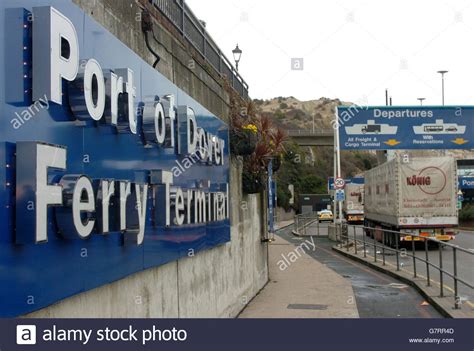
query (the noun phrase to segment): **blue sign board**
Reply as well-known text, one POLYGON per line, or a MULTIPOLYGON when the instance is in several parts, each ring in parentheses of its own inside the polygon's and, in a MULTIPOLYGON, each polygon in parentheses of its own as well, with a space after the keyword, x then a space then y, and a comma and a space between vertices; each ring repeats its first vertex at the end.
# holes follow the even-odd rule
MULTIPOLYGON (((364 183, 364 178, 362 177, 354 177, 350 178, 345 178, 345 185, 350 184, 363 185, 364 183)), ((334 177, 329 177, 328 180, 328 189, 330 190, 334 190, 334 177)))
POLYGON ((345 193, 344 189, 337 189, 335 192, 335 201, 344 201, 345 199, 345 193))
POLYGON ((0 317, 18 316, 47 306, 67 297, 118 280, 136 272, 160 265, 230 241, 229 204, 229 154, 227 125, 167 79, 71 2, 59 0, 43 1, 9 0, 0 2, 0 27, 3 34, 0 43, 0 161, 0 217, 0 317))
POLYGON ((340 149, 347 150, 362 150, 419 149, 474 149, 474 106, 421 106, 417 107, 409 106, 386 106, 374 107, 353 105, 338 107, 338 113, 340 149))
POLYGON ((474 189, 474 177, 465 176, 462 176, 458 177, 458 188, 461 190, 470 189, 474 189))
POLYGON ((275 209, 274 199, 276 195, 275 188, 275 183, 273 179, 273 162, 271 159, 268 164, 267 172, 268 174, 268 180, 267 178, 268 186, 268 229, 270 233, 274 233, 274 207, 275 209))

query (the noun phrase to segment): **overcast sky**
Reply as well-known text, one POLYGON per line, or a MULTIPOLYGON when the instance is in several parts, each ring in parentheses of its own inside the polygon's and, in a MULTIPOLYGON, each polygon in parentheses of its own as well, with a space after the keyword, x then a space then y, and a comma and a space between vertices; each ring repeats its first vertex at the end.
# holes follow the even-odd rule
POLYGON ((394 105, 417 105, 417 97, 424 97, 426 106, 441 104, 441 79, 438 70, 449 70, 445 82, 446 105, 474 105, 474 0, 326 0, 187 0, 190 7, 199 18, 207 23, 207 29, 228 58, 232 60, 232 50, 238 42, 243 52, 239 68, 240 72, 250 87, 250 95, 254 98, 269 98, 279 96, 294 96, 301 100, 317 99, 324 96, 353 102, 366 101, 372 105, 385 105, 385 88, 389 89, 394 105), (292 70, 291 58, 303 60, 303 70, 292 70))

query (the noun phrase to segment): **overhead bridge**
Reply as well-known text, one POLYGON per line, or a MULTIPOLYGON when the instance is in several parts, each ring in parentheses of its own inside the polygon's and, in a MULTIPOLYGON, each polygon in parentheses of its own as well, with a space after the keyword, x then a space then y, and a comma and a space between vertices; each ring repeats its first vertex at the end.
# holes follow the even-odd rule
POLYGON ((288 130, 288 136, 295 142, 301 146, 334 146, 334 129, 322 129, 313 131, 301 129, 302 130, 288 130))

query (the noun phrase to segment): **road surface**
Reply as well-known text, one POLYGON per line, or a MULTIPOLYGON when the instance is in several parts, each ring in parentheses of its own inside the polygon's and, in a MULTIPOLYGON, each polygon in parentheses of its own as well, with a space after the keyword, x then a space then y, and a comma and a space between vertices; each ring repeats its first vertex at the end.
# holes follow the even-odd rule
MULTIPOLYGON (((458 276, 462 279, 472 284, 474 281, 474 255, 458 251, 457 254, 457 266, 458 276)), ((468 249, 474 249, 474 233, 466 232, 461 232, 449 243, 468 249)), ((460 282, 458 285, 458 294, 462 303, 466 303, 472 308, 474 308, 474 290, 460 282)), ((453 249, 445 247, 442 250, 442 255, 443 269, 452 274, 454 273, 453 249)), ((401 268, 413 273, 414 262, 411 256, 400 254, 400 260, 401 268)), ((438 247, 432 245, 429 247, 428 254, 429 261, 438 266, 440 262, 440 252, 438 247)), ((454 294, 454 280, 448 276, 443 274, 443 284, 445 291, 454 294)), ((436 268, 430 267, 430 278, 435 286, 440 286, 440 273, 436 268)), ((421 277, 427 277, 427 268, 424 262, 417 260, 416 263, 417 275, 421 277)), ((424 243, 416 243, 415 250, 415 256, 425 260, 426 254, 424 247, 424 243)), ((396 257, 395 253, 387 250, 386 262, 396 266, 396 257)), ((367 253, 373 257, 373 248, 370 244, 374 240, 366 236, 365 239, 368 244, 366 247, 367 253)), ((361 240, 364 235, 361 228, 356 228, 356 237, 361 240)), ((411 243, 409 243, 401 249, 405 249, 407 253, 412 254, 412 248, 411 243)), ((354 227, 349 227, 350 236, 352 239, 354 227)), ((377 256, 382 253, 380 247, 377 251, 377 256)))
MULTIPOLYGON (((437 312, 432 306, 424 304, 424 299, 412 287, 402 284, 397 280, 384 274, 371 269, 364 265, 342 256, 331 249, 335 242, 329 241, 327 237, 314 237, 313 239, 316 245, 315 251, 308 250, 307 253, 316 260, 322 263, 342 276, 350 280, 352 285, 359 314, 361 318, 440 318, 443 316, 437 312)), ((290 226, 276 233, 293 244, 298 245, 308 238, 296 237, 290 232, 294 229, 290 226)))
MULTIPOLYGON (((474 283, 474 255, 458 251, 457 254, 457 275, 462 279, 472 284, 474 283)), ((366 242, 366 252, 368 256, 373 257, 374 255, 373 239, 364 235, 361 227, 350 225, 348 229, 350 238, 353 239, 355 229, 356 238, 362 241, 364 238, 366 242)), ((474 251, 474 232, 460 231, 454 240, 449 243, 474 251)), ((458 283, 458 295, 462 303, 467 305, 474 310, 474 290, 462 283, 458 283)), ((453 249, 445 247, 442 252, 443 269, 454 275, 453 249)), ((315 222, 306 227, 306 234, 311 235, 327 235, 327 223, 320 223, 315 222)), ((414 264, 411 256, 401 254, 399 260, 402 269, 412 273, 414 264)), ((440 252, 437 246, 430 246, 428 252, 429 261, 438 267, 440 262, 440 252)), ((446 293, 454 294, 454 280, 450 277, 444 274, 443 277, 443 285, 446 293)), ((438 287, 440 286, 440 273, 435 267, 429 267, 431 284, 438 287)), ((416 262, 417 276, 427 278, 427 271, 426 264, 418 260, 416 262)), ((386 246, 387 250, 385 250, 387 264, 396 266, 396 254, 386 246)), ((415 252, 415 256, 423 259, 427 258, 423 243, 416 243, 415 252)), ((404 247, 408 255, 412 253, 412 249, 411 243, 406 243, 404 247)), ((382 257, 382 249, 378 247, 377 252, 378 259, 382 257)), ((359 243, 358 247, 361 253, 363 249, 363 244, 359 243)))

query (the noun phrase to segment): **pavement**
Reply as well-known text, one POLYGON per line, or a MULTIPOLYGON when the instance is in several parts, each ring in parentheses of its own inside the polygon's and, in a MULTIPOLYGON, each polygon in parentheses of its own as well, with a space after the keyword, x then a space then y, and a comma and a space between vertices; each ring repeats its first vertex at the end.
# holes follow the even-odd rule
MULTIPOLYGON (((296 245, 276 235, 275 241, 269 244, 269 282, 240 314, 239 318, 359 318, 357 306, 351 282, 311 257, 308 253, 314 250, 315 245, 311 238, 301 241, 296 245)), ((282 228, 291 225, 291 221, 286 223, 279 223, 277 227, 282 228)))
MULTIPOLYGON (((420 294, 418 290, 409 284, 401 284, 399 279, 368 267, 363 263, 347 258, 332 250, 334 243, 325 235, 310 237, 299 237, 292 234, 293 226, 288 222, 279 224, 275 242, 269 244, 269 259, 270 281, 240 314, 239 318, 389 318, 443 318, 442 314, 420 294)), ((321 233, 325 231, 322 224, 321 233)))

